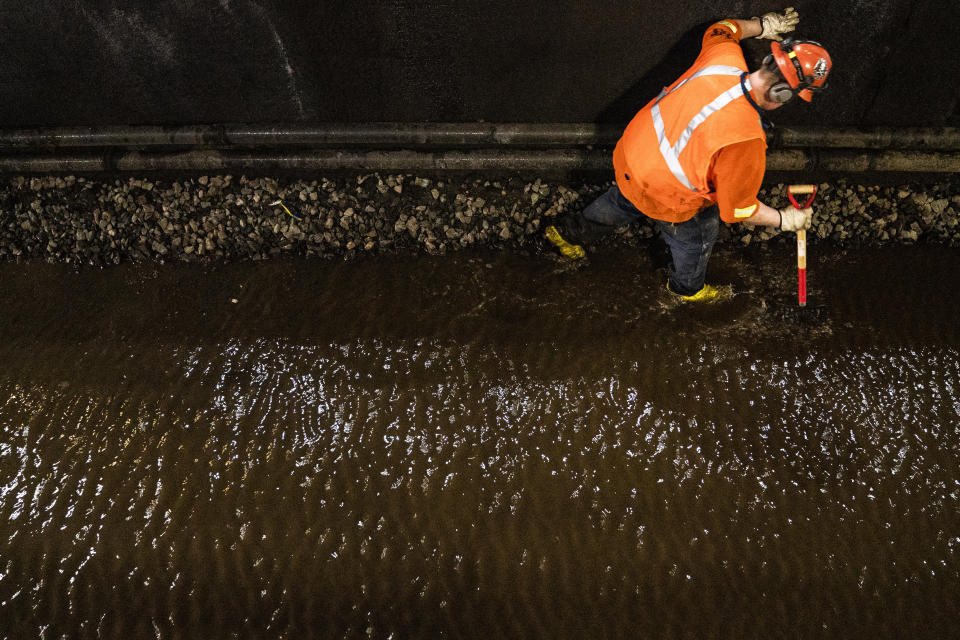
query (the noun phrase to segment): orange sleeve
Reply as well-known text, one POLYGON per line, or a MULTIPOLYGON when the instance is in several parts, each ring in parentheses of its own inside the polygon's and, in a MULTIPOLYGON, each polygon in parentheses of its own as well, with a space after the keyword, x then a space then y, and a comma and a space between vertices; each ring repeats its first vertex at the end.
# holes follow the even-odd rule
POLYGON ((735 20, 730 19, 717 22, 711 25, 705 32, 702 42, 702 50, 718 44, 729 43, 739 43, 742 36, 742 30, 735 20))
POLYGON ((761 186, 765 170, 765 142, 760 139, 752 139, 722 147, 715 155, 707 178, 715 191, 721 219, 727 223, 746 222, 758 209, 758 192, 761 186))

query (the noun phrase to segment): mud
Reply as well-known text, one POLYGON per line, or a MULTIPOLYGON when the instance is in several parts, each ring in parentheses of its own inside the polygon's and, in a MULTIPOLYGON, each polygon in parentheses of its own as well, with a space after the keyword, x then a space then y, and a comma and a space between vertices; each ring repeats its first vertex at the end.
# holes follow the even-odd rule
POLYGON ((626 247, 603 249, 575 268, 548 255, 473 248, 445 256, 397 255, 347 261, 298 259, 208 264, 124 264, 106 269, 40 264, 0 264, 0 636, 7 638, 454 637, 951 637, 956 626, 960 577, 957 479, 960 475, 960 337, 958 297, 939 295, 944 276, 958 271, 956 250, 935 246, 845 249, 824 257, 811 242, 808 300, 829 312, 812 322, 784 323, 796 283, 793 253, 771 244, 718 250, 709 277, 729 294, 715 305, 677 305, 662 293, 665 273, 653 254, 626 247))

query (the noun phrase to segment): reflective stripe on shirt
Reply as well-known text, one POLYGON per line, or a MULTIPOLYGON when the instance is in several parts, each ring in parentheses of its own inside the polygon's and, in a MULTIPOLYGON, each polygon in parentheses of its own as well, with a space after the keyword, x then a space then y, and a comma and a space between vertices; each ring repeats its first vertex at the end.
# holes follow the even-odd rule
POLYGON ((711 75, 720 76, 739 76, 744 73, 740 68, 724 65, 712 65, 702 69, 680 83, 668 92, 665 88, 660 94, 651 110, 654 126, 662 156, 672 174, 685 186, 692 191, 697 191, 686 175, 679 161, 679 156, 684 149, 696 128, 710 116, 744 94, 743 85, 748 92, 751 88, 749 79, 745 80, 742 87, 740 82, 722 93, 699 111, 691 120, 680 135, 676 143, 671 145, 666 135, 665 126, 658 103, 667 95, 682 86, 688 81, 698 77, 711 75))

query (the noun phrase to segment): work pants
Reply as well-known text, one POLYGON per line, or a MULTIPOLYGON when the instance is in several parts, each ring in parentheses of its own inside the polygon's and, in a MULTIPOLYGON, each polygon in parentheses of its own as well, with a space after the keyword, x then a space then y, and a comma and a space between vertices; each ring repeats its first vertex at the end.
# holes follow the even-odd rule
POLYGON ((580 212, 563 221, 561 232, 568 241, 588 244, 618 227, 635 223, 645 219, 652 220, 670 249, 669 285, 672 292, 682 295, 693 295, 704 287, 708 262, 719 231, 719 211, 715 205, 702 210, 691 219, 680 223, 671 223, 647 217, 625 198, 618 187, 615 185, 580 212))

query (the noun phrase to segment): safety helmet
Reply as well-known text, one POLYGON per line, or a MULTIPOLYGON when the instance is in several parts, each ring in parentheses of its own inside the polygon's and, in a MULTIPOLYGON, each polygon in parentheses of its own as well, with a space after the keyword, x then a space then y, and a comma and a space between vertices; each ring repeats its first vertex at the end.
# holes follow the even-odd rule
POLYGON ((764 64, 769 68, 778 70, 786 85, 782 82, 775 84, 771 89, 771 96, 778 102, 787 102, 794 94, 810 103, 813 93, 826 88, 827 77, 832 67, 832 61, 827 51, 817 41, 785 39, 781 42, 771 41, 771 54, 765 58, 764 64))

